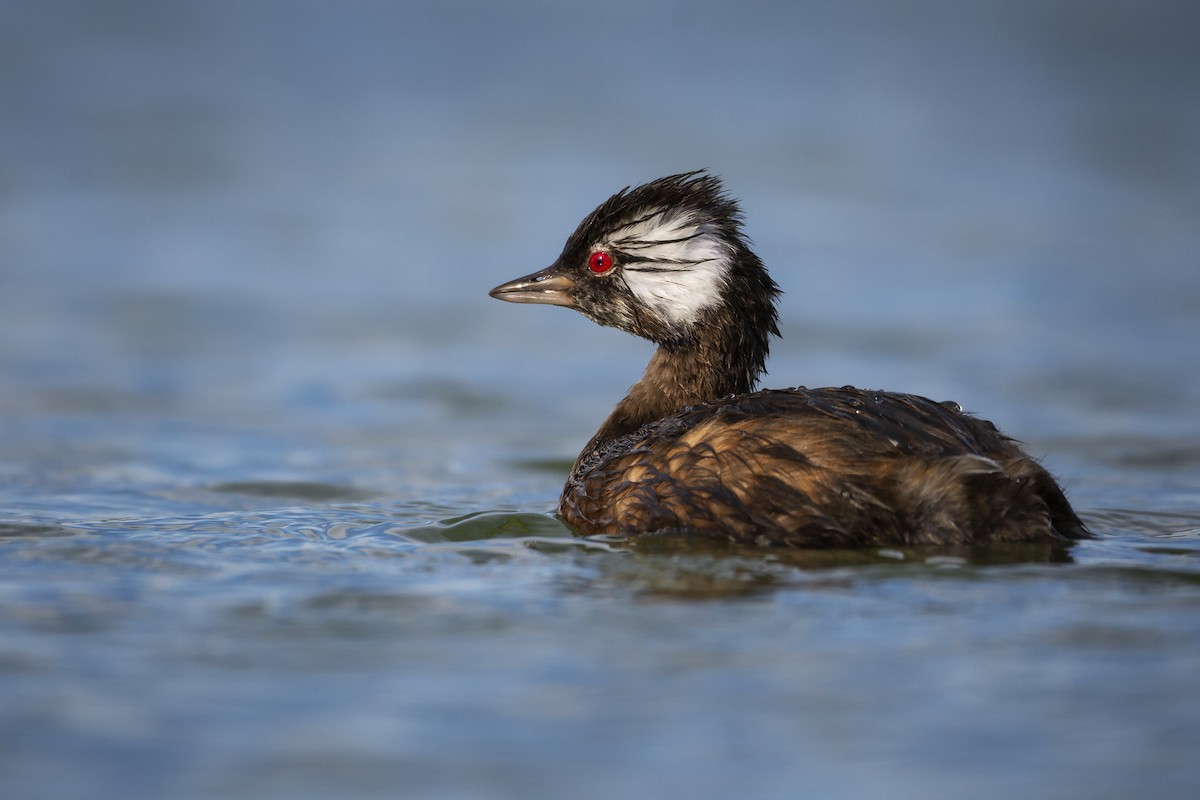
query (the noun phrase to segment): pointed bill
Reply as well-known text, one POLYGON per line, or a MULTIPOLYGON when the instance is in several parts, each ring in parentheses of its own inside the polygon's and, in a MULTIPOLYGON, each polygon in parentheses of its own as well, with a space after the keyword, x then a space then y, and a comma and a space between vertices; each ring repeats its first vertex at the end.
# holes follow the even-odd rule
POLYGON ((569 307, 576 307, 571 291, 575 284, 574 280, 563 273, 556 264, 545 269, 503 284, 488 292, 492 297, 509 302, 522 303, 548 304, 569 307))

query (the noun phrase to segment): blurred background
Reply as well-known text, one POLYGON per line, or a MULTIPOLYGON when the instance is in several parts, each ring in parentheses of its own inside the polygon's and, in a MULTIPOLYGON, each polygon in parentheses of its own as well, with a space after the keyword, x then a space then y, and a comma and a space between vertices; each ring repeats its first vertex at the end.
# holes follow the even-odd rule
MULTIPOLYGON (((617 189, 705 166, 743 203, 748 233, 785 293, 766 386, 855 384, 956 400, 1022 440, 1058 474, 1089 523, 1110 538, 1075 551, 1086 567, 1151 558, 1129 542, 1196 531, 1200 492, 1200 5, 1186 0, 1038 0, 807 2, 490 2, 6 0, 0 8, 0 507, 2 671, 13 676, 0 713, 1 766, 18 787, 122 795, 132 774, 153 790, 213 797, 213 775, 253 797, 322 792, 291 744, 270 745, 279 727, 342 737, 324 758, 366 795, 395 755, 375 735, 413 720, 395 740, 424 795, 486 797, 488 785, 559 797, 582 768, 594 796, 629 796, 630 787, 688 788, 693 796, 782 796, 804 774, 828 797, 893 792, 897 764, 923 797, 979 795, 981 773, 997 795, 1169 795, 1186 786, 1198 726, 1173 699, 1196 666, 1194 607, 1115 592, 1110 576, 971 584, 962 594, 887 579, 823 600, 783 592, 748 622, 736 606, 622 606, 645 580, 563 557, 501 570, 411 547, 414 527, 481 511, 547 512, 576 453, 643 368, 650 346, 561 309, 511 306, 488 298, 490 287, 551 263, 580 218, 617 189), (699 650, 728 669, 679 697, 655 682, 699 650), (540 697, 548 673, 571 725, 531 722, 494 698, 540 697), (950 666, 924 609, 966 609, 950 666), (335 689, 291 665, 327 665, 353 639, 355 664, 335 689), (478 749, 506 741, 495 762, 443 760, 464 737, 478 749), (687 757, 693 744, 758 773, 759 783, 687 757), (632 764, 625 778, 571 761, 567 749, 632 764), (1051 621, 1026 615, 1025 596, 1074 603, 1051 621), (595 666, 607 653, 651 653, 613 678, 595 666), (1126 638, 1095 638, 1094 609, 1127 621, 1126 638), (999 667, 986 657, 1001 629, 1022 637, 999 667), (1029 741, 1008 770, 992 753, 998 741, 1029 741), (883 663, 913 667, 895 693, 861 694, 896 677, 883 663), (340 548, 356 536, 394 558, 361 558, 340 548), (661 757, 695 780, 653 783, 661 757), (779 752, 775 730, 806 746, 807 758, 779 752), (410 607, 419 608, 419 631, 392 628, 410 607), (368 586, 387 602, 342 605, 368 586), (232 679, 197 654, 243 665, 232 679), (429 662, 397 646, 415 634, 429 662), (733 688, 759 691, 746 714, 733 688), (67 761, 81 768, 78 785, 56 769, 67 761), (814 695, 778 697, 804 679, 814 695), (1155 781, 1120 766, 1149 763, 1155 781)), ((1194 579, 1195 549, 1158 556, 1194 579)), ((503 518, 546 533, 555 523, 528 515, 503 518)))
POLYGON ((642 343, 558 309, 508 307, 486 297, 488 288, 551 262, 579 218, 616 189, 674 172, 707 166, 744 202, 748 231, 783 289, 783 339, 775 345, 767 386, 860 384, 956 399, 1025 439, 1198 436, 1200 300, 1200 61, 1193 41, 1200 14, 1190 2, 772 3, 643 2, 571 3, 69 2, 13 2, 0 11, 0 398, 8 447, 27 451, 38 443, 122 452, 169 483, 198 482, 205 450, 226 479, 313 471, 300 450, 361 437, 396 445, 386 459, 417 466, 399 481, 388 464, 367 475, 346 462, 326 468, 397 491, 458 457, 465 472, 517 446, 568 460, 641 370, 650 350, 642 343))

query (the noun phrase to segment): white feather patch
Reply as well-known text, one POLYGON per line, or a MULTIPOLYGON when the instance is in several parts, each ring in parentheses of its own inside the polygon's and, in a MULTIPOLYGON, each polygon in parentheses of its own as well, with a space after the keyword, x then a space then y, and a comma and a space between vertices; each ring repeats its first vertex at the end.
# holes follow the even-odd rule
POLYGON ((689 326, 696 321, 701 311, 719 302, 729 268, 730 251, 714 227, 698 220, 692 213, 674 213, 665 208, 657 212, 651 211, 617 228, 602 245, 627 254, 631 257, 623 270, 623 277, 629 289, 639 301, 670 325, 689 326))

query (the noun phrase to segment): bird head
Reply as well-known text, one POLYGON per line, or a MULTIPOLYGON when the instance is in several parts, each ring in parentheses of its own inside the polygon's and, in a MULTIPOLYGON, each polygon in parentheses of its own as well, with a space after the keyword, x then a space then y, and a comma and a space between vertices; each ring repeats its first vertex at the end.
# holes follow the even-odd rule
POLYGON ((697 171, 670 176, 618 192, 592 211, 569 237, 558 259, 545 269, 497 286, 490 295, 509 302, 553 304, 576 309, 599 324, 619 328, 669 347, 690 340, 714 311, 736 307, 739 293, 749 291, 761 294, 769 309, 766 324, 775 333, 773 301, 779 291, 749 247, 741 228, 741 214, 736 202, 724 194, 719 178, 697 171))

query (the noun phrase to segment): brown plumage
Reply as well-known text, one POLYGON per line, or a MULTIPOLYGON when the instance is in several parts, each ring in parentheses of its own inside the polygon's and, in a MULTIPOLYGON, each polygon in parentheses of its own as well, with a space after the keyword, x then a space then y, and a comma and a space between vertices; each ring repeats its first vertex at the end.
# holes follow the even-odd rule
POLYGON ((739 211, 713 176, 687 172, 615 194, 581 223, 552 267, 496 288, 491 295, 510 301, 572 306, 599 323, 622 328, 659 344, 645 372, 579 456, 560 498, 559 515, 584 534, 691 533, 756 544, 825 547, 975 543, 993 541, 1064 541, 1089 535, 1052 477, 990 423, 963 413, 955 403, 939 403, 912 395, 843 388, 752 391, 765 363, 770 335, 777 335, 774 303, 779 291, 741 232, 739 211))

